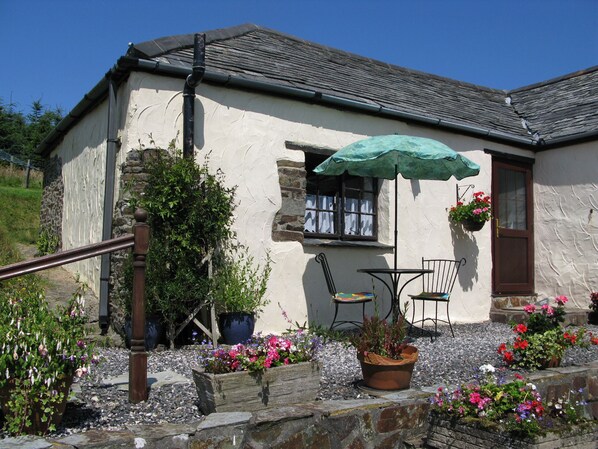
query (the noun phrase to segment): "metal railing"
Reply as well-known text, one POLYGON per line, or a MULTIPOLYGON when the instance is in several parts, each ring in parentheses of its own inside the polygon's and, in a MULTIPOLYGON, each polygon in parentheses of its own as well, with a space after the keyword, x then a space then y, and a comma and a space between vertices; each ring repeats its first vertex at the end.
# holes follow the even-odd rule
POLYGON ((135 403, 147 400, 148 396, 147 383, 147 354, 145 350, 144 334, 145 326, 145 280, 146 258, 149 246, 149 226, 147 222, 147 213, 139 208, 134 214, 136 222, 133 226, 133 233, 101 242, 22 262, 0 267, 0 281, 43 270, 108 253, 132 247, 134 272, 133 277, 133 296, 131 316, 132 328, 131 348, 129 362, 129 401, 135 403))

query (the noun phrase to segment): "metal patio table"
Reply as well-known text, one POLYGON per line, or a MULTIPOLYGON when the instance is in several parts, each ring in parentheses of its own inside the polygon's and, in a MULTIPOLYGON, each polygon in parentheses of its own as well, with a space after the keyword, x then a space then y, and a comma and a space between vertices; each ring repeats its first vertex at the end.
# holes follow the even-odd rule
POLYGON ((357 272, 368 274, 383 283, 391 294, 391 307, 385 318, 386 319, 392 314, 393 323, 397 321, 400 314, 400 297, 403 290, 409 283, 425 274, 432 273, 433 269, 413 268, 362 268, 357 270, 357 272), (401 285, 399 290, 400 279, 402 275, 413 275, 401 285))

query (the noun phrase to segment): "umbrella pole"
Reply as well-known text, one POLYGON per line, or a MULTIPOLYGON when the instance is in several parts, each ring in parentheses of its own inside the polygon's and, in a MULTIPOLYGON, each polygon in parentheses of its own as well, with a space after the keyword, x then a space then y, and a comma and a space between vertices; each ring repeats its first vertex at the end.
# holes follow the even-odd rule
POLYGON ((397 270, 397 266, 398 232, 398 166, 399 165, 395 164, 395 210, 394 219, 395 223, 394 234, 394 269, 397 270))

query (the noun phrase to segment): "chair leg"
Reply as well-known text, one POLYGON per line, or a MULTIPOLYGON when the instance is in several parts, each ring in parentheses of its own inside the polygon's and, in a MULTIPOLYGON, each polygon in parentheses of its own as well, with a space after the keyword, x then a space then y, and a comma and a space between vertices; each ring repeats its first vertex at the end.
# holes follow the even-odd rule
POLYGON ((435 310, 434 329, 434 336, 437 336, 438 334, 437 330, 438 316, 438 301, 435 301, 435 310))
POLYGON ((447 301, 446 306, 447 310, 446 311, 447 315, 447 319, 452 336, 454 339, 454 334, 452 326, 450 319, 449 312, 449 304, 447 301))
POLYGON ((335 312, 333 320, 329 329, 331 332, 335 326, 336 319, 338 314, 338 307, 339 305, 336 301, 335 304, 335 312))

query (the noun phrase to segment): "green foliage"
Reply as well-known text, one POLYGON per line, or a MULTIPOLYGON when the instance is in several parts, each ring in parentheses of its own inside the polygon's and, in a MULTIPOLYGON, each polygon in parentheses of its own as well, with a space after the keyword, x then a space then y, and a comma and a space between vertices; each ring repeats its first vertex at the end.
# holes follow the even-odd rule
POLYGON ((32 103, 29 114, 25 115, 21 112, 16 110, 15 104, 5 104, 0 98, 0 148, 17 157, 25 161, 29 159, 37 165, 41 165, 41 158, 35 152, 36 148, 50 131, 56 126, 63 116, 62 112, 59 108, 51 109, 43 105, 39 99, 32 103))
POLYGON ((491 201, 490 196, 485 195, 482 191, 473 194, 473 198, 471 202, 465 203, 458 201, 456 205, 449 210, 449 218, 455 222, 459 222, 467 220, 471 220, 475 222, 484 222, 490 220, 491 216, 491 201))
POLYGON ((25 276, 0 283, 0 334, 3 338, 0 354, 0 388, 9 387, 8 412, 5 416, 5 430, 12 434, 19 434, 30 430, 35 408, 40 411, 42 423, 51 420, 58 404, 62 402, 66 393, 59 393, 60 385, 74 376, 80 377, 86 374, 97 360, 93 353, 93 347, 86 344, 86 327, 87 319, 84 314, 84 306, 80 290, 75 293, 66 307, 53 311, 49 309, 42 289, 33 276, 25 276))
POLYGON ((440 387, 432 400, 432 411, 447 418, 467 424, 477 424, 484 428, 500 432, 506 431, 517 437, 532 438, 545 434, 548 430, 553 431, 586 421, 583 417, 583 399, 581 391, 570 391, 555 401, 547 402, 543 401, 535 385, 526 381, 521 377, 511 382, 506 382, 495 374, 495 368, 491 365, 484 365, 480 369, 482 375, 478 381, 463 385, 453 391, 440 387))
POLYGON ((254 258, 248 254, 248 249, 240 246, 227 252, 214 276, 212 284, 212 296, 218 312, 242 312, 259 314, 268 302, 264 297, 271 272, 271 260, 269 254, 263 267, 254 263, 254 258))
POLYGON ((40 256, 56 253, 55 252, 59 249, 60 239, 57 235, 46 229, 45 229, 40 232, 36 243, 37 249, 37 255, 40 256))
POLYGON ((535 305, 528 305, 523 308, 528 315, 527 324, 515 324, 512 329, 517 335, 513 342, 502 343, 498 349, 498 353, 502 355, 505 362, 509 365, 529 369, 544 369, 551 363, 559 363, 567 348, 575 346, 587 347, 591 344, 598 344, 597 340, 591 334, 587 335, 585 327, 580 327, 575 331, 563 330, 561 326, 564 321, 565 312, 564 305, 569 299, 565 296, 556 296, 554 307, 547 304, 542 305, 539 310, 535 305))
MULTIPOLYGON (((159 315, 165 324, 170 342, 173 347, 175 327, 185 318, 187 313, 208 297, 209 287, 206 258, 233 236, 230 227, 233 219, 234 201, 234 189, 225 187, 223 174, 219 171, 214 175, 209 172, 207 162, 201 167, 194 161, 181 156, 180 152, 170 155, 164 151, 158 151, 147 166, 148 184, 143 195, 134 198, 135 203, 147 211, 151 234, 146 273, 146 312, 159 315)), ((131 292, 125 292, 129 299, 131 292)))
POLYGON ((359 354, 369 352, 397 360, 402 360, 401 354, 405 348, 406 326, 404 314, 401 314, 396 322, 388 322, 376 315, 364 318, 361 333, 353 337, 352 341, 359 354))

